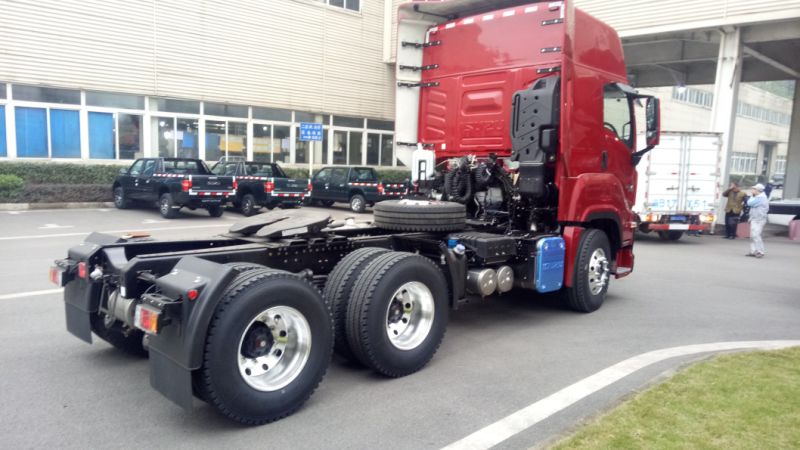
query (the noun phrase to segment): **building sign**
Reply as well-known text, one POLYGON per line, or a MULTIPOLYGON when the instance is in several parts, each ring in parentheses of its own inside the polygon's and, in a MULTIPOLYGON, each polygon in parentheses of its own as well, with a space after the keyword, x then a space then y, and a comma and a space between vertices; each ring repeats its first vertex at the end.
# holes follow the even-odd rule
POLYGON ((315 123, 300 123, 300 141, 323 141, 323 125, 315 123))

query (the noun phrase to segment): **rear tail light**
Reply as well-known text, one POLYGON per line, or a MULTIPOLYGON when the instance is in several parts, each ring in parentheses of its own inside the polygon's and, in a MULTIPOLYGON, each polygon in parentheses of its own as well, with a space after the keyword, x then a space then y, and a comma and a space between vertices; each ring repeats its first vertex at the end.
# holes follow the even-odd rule
POLYGON ((185 180, 182 180, 181 184, 183 192, 188 192, 192 187, 192 181, 188 179, 183 179, 185 180))
POLYGON ((87 278, 88 272, 87 266, 85 262, 80 262, 78 265, 78 277, 82 279, 86 279, 87 278))
POLYGON ((237 190, 238 188, 238 182, 236 178, 234 178, 233 181, 233 186, 232 184, 233 190, 237 190))
POLYGON ((264 189, 266 193, 271 193, 274 191, 275 187, 275 183, 271 181, 268 181, 264 183, 264 189))
POLYGON ((140 304, 136 306, 134 317, 134 323, 135 327, 149 334, 157 334, 160 330, 159 328, 161 315, 161 311, 155 309, 146 305, 140 304))
POLYGON ((309 181, 307 185, 307 189, 309 194, 312 192, 313 188, 313 186, 310 180, 309 181))
POLYGON ((380 195, 383 195, 385 192, 385 187, 383 183, 379 183, 377 188, 380 195))
POLYGON ((56 266, 51 266, 49 272, 49 278, 52 283, 58 286, 62 286, 63 274, 64 273, 62 269, 56 266))

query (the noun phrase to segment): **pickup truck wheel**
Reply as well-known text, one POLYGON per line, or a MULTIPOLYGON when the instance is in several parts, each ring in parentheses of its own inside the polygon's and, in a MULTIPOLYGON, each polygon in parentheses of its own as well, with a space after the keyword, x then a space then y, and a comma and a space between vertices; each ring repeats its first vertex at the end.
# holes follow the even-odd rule
POLYGON ((253 215, 257 213, 260 208, 256 203, 255 198, 252 194, 247 194, 242 197, 240 209, 243 215, 248 217, 253 215))
POLYGON ((379 256, 370 262, 357 278, 347 310, 346 333, 350 348, 357 359, 380 374, 391 377, 401 377, 418 371, 431 360, 443 340, 448 318, 448 294, 447 283, 440 269, 425 257, 409 253, 391 252, 379 256))
POLYGON ((658 235, 661 240, 668 241, 675 241, 680 240, 684 233, 683 231, 658 231, 658 235))
POLYGON ((113 189, 114 204, 117 209, 127 209, 130 205, 130 201, 126 198, 124 190, 121 186, 118 186, 113 189))
POLYGON ((334 351, 347 359, 355 359, 350 349, 346 334, 346 320, 347 306, 350 301, 356 280, 369 263, 382 254, 389 253, 388 249, 368 247, 353 251, 338 263, 328 277, 323 293, 323 298, 332 310, 334 321, 334 351))
POLYGON ((608 238, 603 231, 595 229, 587 229, 582 233, 573 274, 573 286, 565 288, 564 294, 568 305, 572 309, 579 312, 593 312, 601 307, 608 289, 610 280, 610 259, 611 253, 608 238))
POLYGON ((162 216, 167 219, 172 219, 177 217, 177 209, 174 208, 174 203, 171 194, 167 193, 163 193, 159 199, 159 211, 162 216))
POLYGON ((201 397, 230 419, 249 425, 258 425, 274 421, 293 413, 310 397, 323 378, 331 360, 333 339, 331 316, 317 289, 306 281, 286 272, 268 269, 244 271, 237 276, 226 290, 210 324, 206 341, 203 366, 196 374, 195 386, 199 386, 201 397))
POLYGON ((211 217, 220 217, 222 216, 224 212, 224 208, 220 205, 216 206, 211 206, 207 208, 208 212, 211 217))
POLYGON ((451 202, 420 200, 386 200, 375 205, 374 212, 374 222, 377 227, 389 230, 400 231, 456 231, 464 229, 466 225, 466 207, 462 204, 451 202))
POLYGON ((350 199, 350 207, 353 212, 358 213, 363 213, 366 209, 366 201, 363 195, 359 194, 354 194, 350 199))

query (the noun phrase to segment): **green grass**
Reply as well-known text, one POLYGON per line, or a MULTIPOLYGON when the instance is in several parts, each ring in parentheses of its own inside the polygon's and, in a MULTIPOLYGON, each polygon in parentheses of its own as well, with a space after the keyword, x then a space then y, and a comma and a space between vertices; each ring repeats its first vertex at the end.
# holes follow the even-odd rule
POLYGON ((555 444, 557 449, 800 449, 800 347, 777 351, 723 355, 687 368, 668 380, 645 391, 581 429, 575 435, 555 444))

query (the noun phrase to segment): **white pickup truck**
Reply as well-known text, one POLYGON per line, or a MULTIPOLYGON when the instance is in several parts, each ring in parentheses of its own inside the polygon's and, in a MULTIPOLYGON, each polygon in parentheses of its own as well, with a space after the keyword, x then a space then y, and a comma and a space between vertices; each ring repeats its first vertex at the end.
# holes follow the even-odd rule
POLYGON ((638 177, 637 199, 634 211, 638 214, 640 231, 646 233, 656 231, 661 239, 673 241, 680 239, 685 232, 706 230, 713 233, 716 216, 715 211, 720 201, 721 151, 721 134, 701 132, 668 132, 662 132, 660 145, 654 150, 648 153, 637 167, 638 177))

